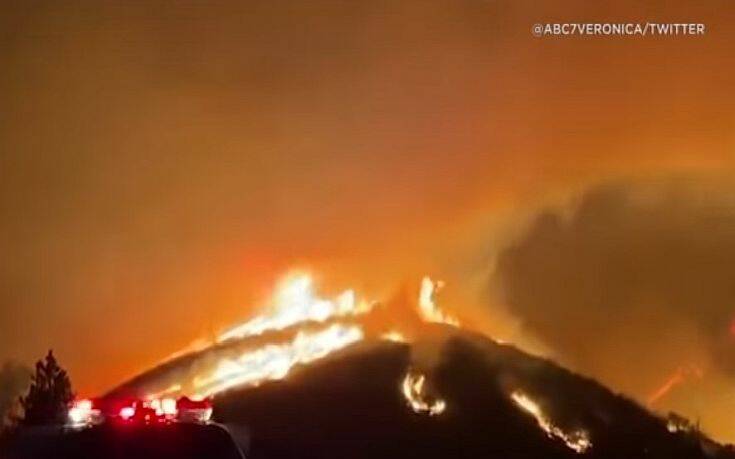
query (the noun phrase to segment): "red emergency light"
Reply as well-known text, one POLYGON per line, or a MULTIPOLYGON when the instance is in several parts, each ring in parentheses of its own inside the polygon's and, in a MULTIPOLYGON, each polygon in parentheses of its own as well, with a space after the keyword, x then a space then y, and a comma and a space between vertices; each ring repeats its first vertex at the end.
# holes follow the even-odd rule
POLYGON ((190 423, 208 423, 212 413, 212 403, 210 399, 194 400, 185 396, 178 399, 170 398, 107 400, 97 403, 88 399, 82 399, 74 401, 69 408, 68 415, 69 425, 77 427, 83 427, 98 424, 104 421, 120 422, 126 424, 142 424, 179 422, 190 423))

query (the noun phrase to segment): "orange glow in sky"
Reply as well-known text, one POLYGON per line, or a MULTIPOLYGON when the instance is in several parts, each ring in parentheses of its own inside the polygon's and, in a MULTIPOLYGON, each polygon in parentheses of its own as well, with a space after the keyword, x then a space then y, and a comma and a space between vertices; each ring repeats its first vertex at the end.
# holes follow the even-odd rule
MULTIPOLYGON (((252 315, 268 296, 276 279, 293 268, 308 267, 329 295, 350 286, 371 298, 388 299, 409 282, 431 272, 453 287, 445 294, 455 310, 485 331, 546 353, 643 400, 671 371, 630 360, 625 367, 607 347, 592 366, 563 353, 562 344, 536 333, 489 285, 500 252, 520 239, 535 216, 548 206, 567 209, 589 188, 612 181, 703 177, 725 185, 693 192, 692 200, 706 209, 730 209, 729 204, 709 199, 730 195, 735 159, 732 29, 735 11, 716 2, 667 2, 665 11, 630 0, 603 7, 587 1, 502 1, 302 2, 287 6, 277 2, 106 2, 90 4, 62 1, 37 6, 15 1, 0 12, 0 98, 3 102, 0 145, 0 356, 30 364, 53 347, 80 394, 96 395, 200 339, 209 339, 252 315), (704 36, 659 38, 534 37, 529 28, 541 18, 550 21, 692 21, 708 25, 704 36)), ((642 289, 639 295, 619 298, 632 308, 631 319, 655 327, 648 311, 667 307, 642 289)), ((619 327, 620 339, 673 359, 678 351, 666 349, 637 327, 619 327)), ((730 219, 704 215, 709 226, 696 241, 729 233, 730 219)), ((713 414, 703 425, 734 441, 735 429, 713 414)), ((694 344, 700 336, 685 319, 671 313, 671 324, 694 344)), ((732 350, 718 341, 696 357, 719 362, 732 350)), ((592 224, 580 228, 609 241, 617 238, 592 224)), ((671 211, 671 219, 687 227, 686 217, 671 211)), ((669 251, 650 267, 668 264, 669 251)), ((720 274, 731 265, 714 260, 720 274)), ((729 370, 722 369, 722 381, 731 381, 729 370)), ((708 410, 687 405, 691 413, 708 410)))

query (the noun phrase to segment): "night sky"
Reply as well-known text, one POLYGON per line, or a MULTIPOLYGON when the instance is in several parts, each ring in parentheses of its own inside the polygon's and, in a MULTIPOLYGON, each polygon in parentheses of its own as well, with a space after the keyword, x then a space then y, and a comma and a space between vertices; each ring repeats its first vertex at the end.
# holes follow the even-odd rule
POLYGON ((655 409, 676 409, 695 419, 718 438, 735 442, 735 334, 730 331, 735 311, 735 64, 732 47, 735 9, 729 1, 663 2, 412 1, 6 1, 0 9, 0 358, 31 364, 52 346, 80 392, 95 395, 201 337, 207 337, 250 315, 280 275, 295 267, 311 270, 326 293, 350 287, 378 300, 426 273, 447 280, 445 303, 476 327, 557 359, 643 401, 680 366, 700 366, 705 376, 684 382, 655 409), (533 37, 533 23, 564 22, 693 22, 707 25, 704 37, 533 37))

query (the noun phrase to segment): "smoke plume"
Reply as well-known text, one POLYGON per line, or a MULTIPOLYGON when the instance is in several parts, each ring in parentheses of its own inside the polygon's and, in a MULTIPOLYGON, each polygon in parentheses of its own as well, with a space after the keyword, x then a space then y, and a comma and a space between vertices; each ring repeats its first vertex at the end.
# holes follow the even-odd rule
POLYGON ((681 373, 681 368, 697 368, 688 374, 702 373, 708 383, 689 381, 689 386, 699 385, 697 395, 677 405, 676 391, 688 390, 680 386, 662 398, 662 406, 680 409, 695 417, 705 411, 710 418, 718 416, 711 403, 718 391, 711 388, 714 381, 731 383, 735 370, 733 324, 735 292, 731 266, 735 257, 735 202, 730 198, 732 190, 720 182, 678 179, 653 183, 629 182, 599 186, 585 191, 573 212, 548 210, 539 214, 523 237, 500 254, 493 281, 507 307, 522 320, 526 330, 546 343, 568 364, 644 401, 670 377, 681 373))
POLYGON ((27 388, 30 382, 31 374, 31 370, 21 364, 11 361, 6 361, 0 369, 0 425, 4 424, 8 416, 15 407, 19 397, 27 388))

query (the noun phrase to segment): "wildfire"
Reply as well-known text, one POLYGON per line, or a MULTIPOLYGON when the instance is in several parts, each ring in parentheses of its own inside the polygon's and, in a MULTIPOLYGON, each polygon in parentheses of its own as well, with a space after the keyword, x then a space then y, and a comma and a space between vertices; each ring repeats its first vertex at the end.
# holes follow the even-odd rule
POLYGON ((419 311, 422 319, 427 322, 445 323, 449 325, 460 326, 458 319, 447 314, 438 308, 434 301, 434 295, 445 285, 440 281, 434 282, 428 277, 423 277, 421 284, 419 298, 419 311))
POLYGON ((540 428, 545 431, 548 437, 561 439, 568 447, 577 453, 583 453, 593 446, 587 432, 583 430, 575 430, 569 433, 564 432, 562 429, 554 425, 538 404, 526 394, 520 391, 515 391, 511 394, 511 398, 521 409, 534 416, 540 428))
POLYGON ((686 432, 690 432, 696 428, 689 420, 675 413, 669 413, 666 420, 666 424, 667 430, 671 433, 686 432))
POLYGON ((669 393, 674 387, 681 384, 694 377, 695 378, 700 379, 703 377, 703 373, 702 369, 694 365, 679 366, 674 373, 655 391, 650 395, 647 402, 649 406, 654 404, 669 393))
POLYGON ((298 323, 308 321, 323 322, 330 318, 367 313, 371 308, 370 304, 363 302, 356 304, 354 291, 350 290, 344 292, 334 301, 318 298, 314 296, 312 279, 306 274, 288 276, 277 289, 272 301, 272 312, 256 317, 225 332, 218 337, 219 342, 237 338, 241 338, 260 334, 268 330, 280 330, 298 323))
POLYGON ((426 394, 425 385, 426 379, 425 375, 410 370, 404 378, 401 386, 403 394, 408 404, 415 413, 432 416, 442 414, 446 408, 446 402, 442 399, 429 396, 426 394))
MULTIPOLYGON (((333 299, 324 299, 317 295, 311 278, 304 274, 293 274, 280 282, 266 307, 266 312, 227 330, 203 347, 199 342, 193 354, 179 353, 180 364, 173 360, 166 360, 167 375, 143 384, 139 389, 140 396, 147 399, 183 396, 201 399, 212 396, 235 387, 255 386, 267 381, 283 379, 290 373, 294 366, 307 364, 369 337, 394 342, 407 342, 408 338, 400 328, 377 327, 365 317, 373 311, 373 303, 357 299, 353 290, 347 290, 333 299)), ((425 393, 425 376, 409 372, 403 384, 403 392, 414 411, 433 415, 441 413, 447 404, 441 399, 431 400, 425 393)), ((457 326, 460 321, 438 309, 433 298, 442 284, 425 277, 422 281, 417 303, 417 315, 423 322, 439 322, 457 326)))
POLYGON ((244 353, 236 359, 225 359, 220 362, 213 374, 207 377, 195 379, 194 385, 198 392, 198 397, 207 397, 236 386, 251 385, 256 385, 266 380, 275 380, 284 378, 295 364, 304 364, 321 358, 332 352, 362 339, 364 335, 360 327, 356 326, 345 326, 338 324, 334 324, 316 333, 299 332, 292 342, 279 345, 270 344, 252 351, 244 353))
POLYGON ((408 341, 406 337, 401 333, 397 331, 390 331, 385 333, 384 333, 379 337, 383 340, 395 342, 400 343, 405 343, 408 341))

